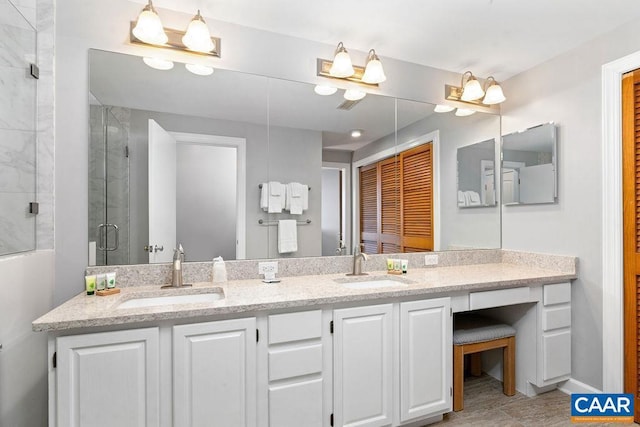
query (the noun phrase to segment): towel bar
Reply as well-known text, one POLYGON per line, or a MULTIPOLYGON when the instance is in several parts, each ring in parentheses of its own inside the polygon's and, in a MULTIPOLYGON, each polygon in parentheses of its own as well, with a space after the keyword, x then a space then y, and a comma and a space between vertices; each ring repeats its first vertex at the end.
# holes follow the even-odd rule
MULTIPOLYGON (((267 220, 259 219, 258 222, 261 225, 269 226, 278 224, 278 220, 267 220)), ((297 221, 298 226, 299 225, 306 225, 311 223, 311 219, 307 219, 304 221, 297 221)))
MULTIPOLYGON (((262 189, 263 185, 264 184, 259 184, 258 187, 260 189, 262 189)), ((311 187, 309 185, 308 187, 308 191, 311 191, 311 187)))

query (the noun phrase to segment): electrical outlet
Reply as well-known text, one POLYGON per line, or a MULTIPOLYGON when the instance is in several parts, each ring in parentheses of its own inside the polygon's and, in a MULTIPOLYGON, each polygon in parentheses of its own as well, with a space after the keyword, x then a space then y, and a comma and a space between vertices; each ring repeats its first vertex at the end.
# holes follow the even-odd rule
POLYGON ((277 260, 272 262, 259 262, 258 266, 259 268, 259 274, 266 274, 271 273, 273 274, 278 273, 278 264, 277 260))
POLYGON ((425 262, 425 266, 433 266, 438 265, 438 255, 436 254, 431 254, 429 255, 425 255, 424 258, 425 262))

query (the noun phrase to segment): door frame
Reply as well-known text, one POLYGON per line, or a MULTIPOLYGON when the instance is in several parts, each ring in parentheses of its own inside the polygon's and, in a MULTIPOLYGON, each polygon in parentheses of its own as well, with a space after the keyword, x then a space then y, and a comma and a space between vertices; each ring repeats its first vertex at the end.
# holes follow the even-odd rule
POLYGON ((624 388, 624 372, 623 265, 622 177, 622 75, 640 67, 640 51, 602 65, 602 221, 602 283, 603 311, 602 316, 603 372, 603 391, 609 393, 621 393, 624 388))
POLYGON ((237 169, 236 176, 237 187, 236 202, 236 260, 246 259, 246 138, 232 137, 216 135, 175 132, 169 132, 176 140, 178 144, 185 143, 194 144, 211 145, 225 147, 232 147, 236 148, 237 169))
POLYGON ((352 167, 351 163, 333 162, 326 162, 322 161, 322 168, 336 169, 344 171, 343 177, 344 177, 342 184, 342 207, 341 218, 344 225, 344 233, 343 237, 346 248, 346 255, 352 254, 351 226, 353 226, 349 220, 351 213, 351 175, 352 167))
POLYGON ((351 225, 352 224, 351 242, 359 242, 360 231, 359 212, 359 197, 360 181, 359 168, 395 155, 406 150, 428 143, 432 144, 433 202, 433 220, 434 246, 433 251, 440 251, 440 228, 441 224, 440 199, 440 161, 439 130, 435 130, 393 147, 388 148, 365 158, 359 160, 352 163, 351 177, 352 191, 351 195, 352 205, 351 225))

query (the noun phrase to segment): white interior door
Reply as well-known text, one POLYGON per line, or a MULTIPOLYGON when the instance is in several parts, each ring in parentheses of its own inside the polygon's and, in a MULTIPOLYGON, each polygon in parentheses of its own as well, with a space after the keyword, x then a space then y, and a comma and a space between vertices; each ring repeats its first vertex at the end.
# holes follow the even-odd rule
POLYGON ((149 263, 171 262, 174 249, 176 245, 176 139, 166 131, 155 121, 150 119, 148 132, 149 138, 149 166, 148 171, 149 193, 149 263))

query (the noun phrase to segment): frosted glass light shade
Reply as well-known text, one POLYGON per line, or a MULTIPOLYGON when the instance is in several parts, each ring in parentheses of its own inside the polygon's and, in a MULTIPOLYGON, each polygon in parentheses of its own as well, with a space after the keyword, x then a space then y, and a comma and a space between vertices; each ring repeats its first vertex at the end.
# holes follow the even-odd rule
POLYGON ((344 98, 351 101, 357 101, 362 99, 366 96, 366 92, 352 89, 347 89, 344 94, 344 98))
POLYGON ((384 82, 386 78, 381 62, 373 49, 369 53, 369 58, 362 79, 363 82, 370 84, 376 84, 384 82))
POLYGON ((211 75, 214 71, 215 70, 211 67, 198 64, 185 64, 185 68, 192 73, 198 75, 202 76, 206 76, 211 75))
POLYGON ((485 96, 482 102, 485 104, 490 105, 498 104, 504 102, 506 99, 500 85, 496 83, 491 85, 487 88, 485 96))
POLYGON ((169 60, 159 58, 147 57, 143 57, 143 62, 150 67, 159 70, 169 70, 174 67, 174 63, 169 60))
POLYGON ((348 53, 341 42, 338 45, 331 68, 330 67, 329 74, 332 76, 340 78, 351 77, 355 72, 350 57, 348 53))
POLYGON ((462 101, 472 101, 477 100, 483 97, 485 93, 477 79, 471 76, 464 86, 461 98, 462 101))
POLYGON ((316 85, 314 89, 314 92, 319 95, 325 96, 332 95, 337 92, 337 88, 332 86, 326 85, 316 85))
POLYGON ((132 31, 133 35, 138 39, 146 43, 158 45, 164 45, 168 40, 168 38, 164 31, 161 21, 150 0, 149 2, 141 12, 138 17, 136 24, 132 31))
POLYGON ((439 113, 445 113, 453 111, 456 108, 452 106, 438 104, 438 105, 435 106, 434 111, 434 112, 439 113))
POLYGON ((455 115, 461 117, 469 116, 475 113, 476 112, 475 110, 458 108, 456 111, 455 115))
POLYGON ((189 49, 197 52, 208 53, 212 51, 215 47, 208 28, 201 15, 199 9, 197 14, 188 25, 185 35, 182 37, 182 41, 189 49))

